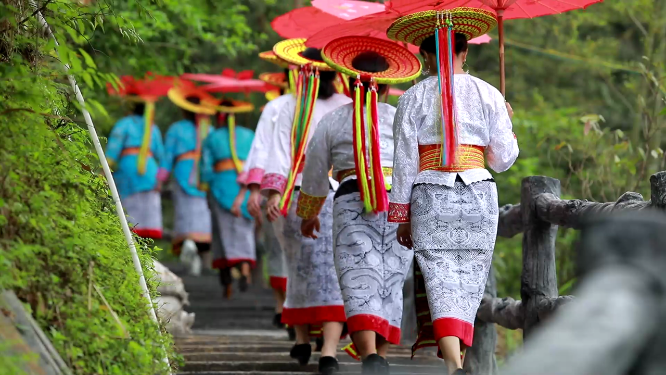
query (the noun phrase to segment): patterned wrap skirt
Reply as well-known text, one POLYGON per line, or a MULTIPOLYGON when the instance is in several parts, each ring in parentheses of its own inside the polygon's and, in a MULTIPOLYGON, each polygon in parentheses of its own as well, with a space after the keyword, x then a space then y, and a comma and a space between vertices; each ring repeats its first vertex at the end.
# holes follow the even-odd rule
POLYGON ((193 196, 188 194, 181 188, 179 184, 174 184, 173 192, 174 212, 174 224, 172 246, 172 253, 179 255, 182 244, 187 238, 199 244, 210 244, 212 239, 211 232, 211 215, 206 198, 193 196))
POLYGON ((301 218, 296 215, 296 210, 299 192, 295 191, 292 198, 292 203, 287 217, 280 217, 274 224, 275 231, 284 251, 287 261, 288 269, 287 292, 282 314, 282 322, 291 325, 297 325, 316 324, 324 322, 345 322, 344 306, 334 262, 332 231, 333 191, 329 193, 319 216, 320 224, 320 230, 317 234, 317 239, 304 238, 301 233, 301 218))
POLYGON ((229 211, 221 207, 217 201, 213 198, 209 197, 212 217, 212 228, 213 232, 212 237, 211 249, 213 253, 213 268, 222 269, 233 267, 243 262, 248 262, 253 268, 256 264, 256 249, 254 225, 254 221, 244 217, 236 217, 229 211))
MULTIPOLYGON (((387 213, 365 213, 358 191, 335 197, 333 212, 333 241, 335 248, 335 263, 342 293, 349 332, 368 330, 376 332, 392 344, 399 344, 401 335, 401 323, 403 312, 403 286, 412 262, 413 252, 399 245, 396 239, 397 224, 387 222, 387 213)), ((348 183, 356 185, 356 180, 349 180, 340 186, 342 191, 348 183)))
POLYGON ((287 286, 287 276, 288 274, 286 258, 279 241, 275 233, 274 224, 269 222, 266 218, 265 214, 266 210, 263 210, 264 219, 261 231, 261 235, 267 258, 267 267, 271 288, 284 292, 286 292, 287 286))
MULTIPOLYGON (((411 213, 412 235, 417 263, 424 281, 415 285, 425 287, 432 325, 424 326, 419 323, 419 336, 414 348, 423 347, 423 340, 434 340, 433 345, 442 337, 453 336, 460 338, 463 345, 472 346, 475 317, 484 293, 485 286, 491 264, 498 224, 498 205, 496 185, 493 181, 487 180, 466 185, 458 179, 453 187, 429 184, 414 185, 411 202, 411 213)), ((417 311, 421 316, 424 311, 417 311)))
POLYGON ((133 230, 138 236, 146 238, 158 239, 162 238, 163 224, 162 219, 161 196, 159 191, 152 190, 143 192, 136 193, 122 199, 122 204, 127 214, 129 223, 133 224, 133 230))

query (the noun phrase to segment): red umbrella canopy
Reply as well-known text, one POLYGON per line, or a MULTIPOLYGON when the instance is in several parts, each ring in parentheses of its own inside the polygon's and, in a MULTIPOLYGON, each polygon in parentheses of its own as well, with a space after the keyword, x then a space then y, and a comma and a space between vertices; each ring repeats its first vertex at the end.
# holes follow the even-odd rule
POLYGON ((270 23, 275 32, 285 39, 300 38, 308 38, 319 31, 327 27, 341 23, 343 20, 314 7, 301 7, 277 17, 270 23))
POLYGON ((317 8, 340 19, 349 20, 355 19, 366 15, 381 12, 385 10, 385 4, 373 3, 366 1, 344 0, 313 0, 312 3, 313 7, 317 8))
POLYGON ((184 73, 181 77, 185 79, 208 83, 208 85, 203 85, 200 88, 208 92, 221 92, 225 93, 242 92, 246 93, 253 92, 265 92, 274 88, 268 86, 264 81, 253 79, 254 72, 251 70, 242 71, 237 73, 233 69, 227 68, 220 75, 210 74, 204 74, 184 73))
POLYGON ((422 0, 418 1, 412 0, 392 0, 392 7, 405 9, 404 8, 418 4, 430 6, 437 9, 448 9, 456 7, 472 7, 495 11, 498 15, 502 10, 504 19, 510 19, 533 18, 542 16, 558 14, 577 9, 583 9, 593 4, 602 2, 604 0, 422 0))
POLYGON ((143 79, 137 79, 131 76, 124 76, 120 77, 120 85, 117 90, 109 83, 107 83, 107 90, 110 95, 117 95, 122 96, 135 95, 146 101, 153 102, 157 101, 161 97, 167 95, 169 89, 176 86, 187 87, 194 87, 194 84, 186 80, 183 80, 177 77, 165 76, 158 75, 148 72, 143 79))
MULTIPOLYGON (((308 38, 305 44, 309 47, 322 48, 331 41, 340 37, 347 36, 368 36, 387 40, 386 31, 393 22, 400 17, 418 11, 435 9, 428 3, 435 3, 435 1, 423 1, 414 3, 414 0, 411 0, 399 5, 389 2, 385 3, 385 10, 371 14, 325 28, 308 38)), ((312 3, 316 8, 325 5, 329 7, 347 2, 343 0, 317 0, 312 3)), ((490 39, 487 35, 470 41, 471 44, 477 44, 488 43, 490 39)), ((408 49, 413 53, 417 54, 419 51, 419 47, 412 45, 407 45, 408 49)), ((357 1, 353 3, 361 3, 363 2, 357 1)))

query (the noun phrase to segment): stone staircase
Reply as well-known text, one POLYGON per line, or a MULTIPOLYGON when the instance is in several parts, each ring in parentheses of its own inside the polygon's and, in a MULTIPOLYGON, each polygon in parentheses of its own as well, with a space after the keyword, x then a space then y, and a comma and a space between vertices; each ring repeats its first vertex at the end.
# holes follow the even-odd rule
MULTIPOLYGON (((169 268, 182 277, 190 297, 190 305, 186 311, 196 313, 194 335, 175 339, 178 352, 183 356, 185 363, 179 370, 180 375, 196 375, 251 374, 259 375, 316 374, 319 354, 314 352, 309 365, 301 366, 294 360, 289 357, 289 351, 293 343, 289 341, 286 331, 273 328, 271 322, 273 315, 273 302, 271 290, 255 284, 247 293, 235 293, 230 301, 223 299, 216 275, 206 275, 196 278, 184 275, 178 264, 167 264, 169 268)), ((421 353, 411 361, 411 349, 407 347, 392 347, 390 351, 391 374, 441 374, 445 372, 443 362, 435 357, 433 352, 421 353)), ((340 364, 340 374, 360 374, 361 364, 340 350, 338 356, 340 364)), ((348 339, 340 343, 340 349, 349 343, 348 339)))

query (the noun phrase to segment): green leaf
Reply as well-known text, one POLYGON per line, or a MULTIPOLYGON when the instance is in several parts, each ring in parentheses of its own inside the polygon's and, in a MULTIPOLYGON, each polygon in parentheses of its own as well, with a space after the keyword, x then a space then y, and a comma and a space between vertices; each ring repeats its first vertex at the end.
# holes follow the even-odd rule
POLYGON ((86 64, 90 67, 96 69, 97 67, 92 58, 86 51, 81 48, 79 48, 79 50, 81 54, 84 58, 86 64))

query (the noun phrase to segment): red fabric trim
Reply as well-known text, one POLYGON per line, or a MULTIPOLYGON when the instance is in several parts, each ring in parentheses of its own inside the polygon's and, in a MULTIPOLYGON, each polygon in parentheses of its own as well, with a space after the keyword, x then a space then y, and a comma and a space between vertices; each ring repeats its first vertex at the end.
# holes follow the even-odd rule
POLYGON ((154 229, 142 228, 136 229, 138 228, 133 228, 132 231, 139 236, 145 238, 157 239, 161 239, 163 235, 162 230, 163 229, 154 229))
POLYGON ((169 172, 165 169, 164 168, 160 168, 158 171, 157 177, 159 181, 164 182, 166 182, 169 176, 169 172))
POLYGON ((270 284, 271 288, 279 291, 286 292, 287 286, 287 278, 285 277, 280 277, 270 276, 269 279, 270 284))
POLYGON ((410 203, 404 204, 389 202, 388 222, 399 223, 406 223, 410 222, 410 203))
POLYGON ((366 314, 359 314, 348 318, 347 323, 348 329, 350 334, 359 331, 373 331, 382 336, 389 342, 396 345, 400 344, 401 331, 399 327, 391 326, 388 320, 374 315, 366 314))
POLYGON ((252 184, 256 184, 260 185, 262 182, 263 177, 265 172, 264 169, 260 168, 253 168, 248 171, 247 177, 245 183, 248 185, 252 184))
POLYGON ((222 258, 218 258, 213 261, 213 268, 218 269, 230 268, 235 266, 243 262, 249 263, 251 268, 255 268, 256 264, 256 259, 242 258, 230 259, 222 258))
POLYGON ((242 186, 242 185, 246 185, 247 178, 248 176, 247 172, 244 171, 239 174, 236 180, 237 183, 242 186))
POLYGON ((287 184, 287 178, 279 174, 274 173, 270 173, 264 175, 261 182, 261 190, 275 190, 282 194, 283 194, 287 184))
POLYGON ((315 324, 325 322, 345 322, 346 318, 343 305, 332 305, 330 306, 317 306, 305 308, 283 308, 282 317, 282 323, 290 325, 296 325, 315 324))
POLYGON ((472 346, 474 331, 473 325, 467 322, 454 318, 445 318, 436 319, 433 323, 433 328, 435 340, 437 343, 442 337, 453 336, 458 337, 466 347, 470 347, 472 346))

